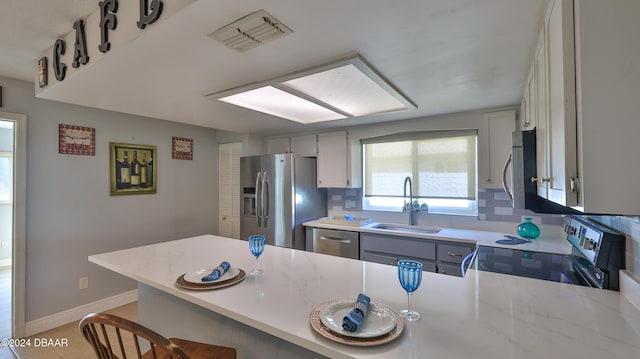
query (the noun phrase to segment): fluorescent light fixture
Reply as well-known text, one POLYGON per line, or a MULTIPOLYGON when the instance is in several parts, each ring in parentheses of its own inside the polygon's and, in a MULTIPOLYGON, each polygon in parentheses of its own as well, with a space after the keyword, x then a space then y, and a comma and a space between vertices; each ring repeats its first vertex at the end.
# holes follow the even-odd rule
POLYGON ((348 64, 344 66, 284 82, 281 84, 317 99, 356 117, 379 113, 400 111, 408 109, 404 104, 392 96, 373 80, 357 67, 352 64, 348 64))
POLYGON ((256 89, 221 98, 218 100, 275 116, 307 124, 309 123, 335 120, 347 117, 312 102, 278 89, 272 86, 267 86, 256 89))
POLYGON ((366 63, 361 57, 357 56, 340 61, 273 79, 207 95, 206 97, 305 124, 410 110, 417 108, 414 104, 386 81, 370 67, 366 63))

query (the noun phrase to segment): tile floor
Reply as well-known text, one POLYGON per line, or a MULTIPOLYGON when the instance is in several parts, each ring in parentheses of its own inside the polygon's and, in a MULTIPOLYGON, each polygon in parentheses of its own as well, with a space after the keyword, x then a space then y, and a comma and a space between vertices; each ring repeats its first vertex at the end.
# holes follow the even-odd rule
MULTIPOLYGON (((78 329, 78 321, 68 324, 36 335, 30 338, 32 343, 32 347, 22 348, 12 348, 13 352, 5 347, 0 347, 0 359, 88 359, 95 358, 95 354, 78 329), (41 347, 35 348, 33 344, 35 343, 36 339, 40 340, 45 339, 49 340, 64 339, 68 341, 68 346, 50 347, 41 347)), ((116 308, 107 312, 135 321, 137 320, 137 301, 129 304, 116 308)))

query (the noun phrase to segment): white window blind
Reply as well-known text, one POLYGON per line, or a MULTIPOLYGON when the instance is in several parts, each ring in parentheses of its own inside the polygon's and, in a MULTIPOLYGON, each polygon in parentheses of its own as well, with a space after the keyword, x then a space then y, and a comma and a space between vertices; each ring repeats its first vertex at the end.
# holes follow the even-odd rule
POLYGON ((460 131, 443 131, 399 134, 363 140, 363 163, 364 197, 402 197, 404 179, 408 176, 412 178, 413 198, 465 199, 474 201, 476 194, 476 148, 477 130, 464 130, 460 131))

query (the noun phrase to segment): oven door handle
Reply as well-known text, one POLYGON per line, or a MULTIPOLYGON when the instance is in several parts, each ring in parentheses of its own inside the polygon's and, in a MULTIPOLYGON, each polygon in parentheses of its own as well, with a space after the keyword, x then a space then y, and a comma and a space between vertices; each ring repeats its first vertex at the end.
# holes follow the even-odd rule
POLYGON ((461 269, 462 277, 464 277, 466 273, 466 271, 468 267, 467 262, 468 262, 473 258, 477 251, 477 248, 470 253, 462 260, 461 265, 461 269))

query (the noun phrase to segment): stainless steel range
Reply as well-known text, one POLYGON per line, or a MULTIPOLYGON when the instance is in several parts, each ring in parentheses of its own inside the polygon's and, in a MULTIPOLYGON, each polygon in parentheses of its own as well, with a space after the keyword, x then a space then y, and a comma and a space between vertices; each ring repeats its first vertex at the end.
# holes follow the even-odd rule
POLYGON ((624 236, 605 227, 583 218, 573 217, 565 217, 566 223, 564 229, 567 239, 573 246, 571 255, 563 255, 506 248, 479 246, 474 260, 471 267, 477 270, 494 272, 513 275, 614 290, 619 290, 619 270, 624 269, 625 243, 624 236))

